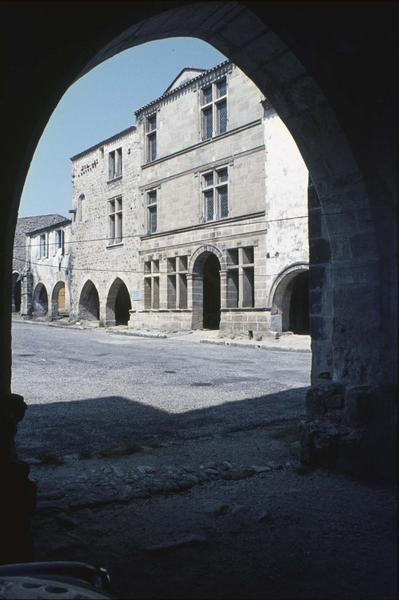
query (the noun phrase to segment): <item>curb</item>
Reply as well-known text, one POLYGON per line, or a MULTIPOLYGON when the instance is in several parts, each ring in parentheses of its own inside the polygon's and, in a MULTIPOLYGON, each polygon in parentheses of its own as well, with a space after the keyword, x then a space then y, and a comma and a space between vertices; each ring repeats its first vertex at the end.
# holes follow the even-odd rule
POLYGON ((255 344, 251 344, 244 342, 223 341, 209 340, 204 339, 199 341, 200 343, 217 345, 232 346, 249 348, 259 350, 265 350, 283 352, 293 352, 306 353, 311 354, 311 350, 304 348, 292 348, 277 347, 269 345, 255 344))
POLYGON ((122 335, 133 337, 153 338, 158 339, 167 339, 169 336, 165 334, 149 333, 132 332, 126 331, 115 331, 108 329, 108 331, 105 327, 106 332, 111 334, 122 335))

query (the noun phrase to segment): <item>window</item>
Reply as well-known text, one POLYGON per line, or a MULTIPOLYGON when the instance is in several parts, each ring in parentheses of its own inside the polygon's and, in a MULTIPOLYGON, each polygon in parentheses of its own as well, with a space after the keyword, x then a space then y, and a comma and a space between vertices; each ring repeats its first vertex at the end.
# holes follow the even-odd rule
POLYGON ((157 156, 157 117, 156 113, 155 113, 147 117, 146 122, 146 159, 148 163, 155 160, 157 156))
POLYGON ((228 201, 228 171, 227 167, 224 167, 202 174, 202 186, 204 221, 211 221, 228 217, 229 212, 228 201))
POLYGON ((187 273, 188 257, 186 256, 167 258, 167 305, 168 309, 174 309, 178 308, 183 309, 187 308, 187 273))
POLYGON ((251 307, 255 307, 254 288, 254 251, 253 247, 246 247, 244 248, 235 248, 228 250, 227 257, 227 307, 232 308, 251 307))
POLYGON ((85 202, 85 196, 83 193, 79 195, 78 202, 77 221, 84 221, 85 215, 85 208, 84 210, 85 202))
POLYGON ((46 257, 47 259, 48 255, 48 235, 49 234, 45 233, 40 235, 39 252, 39 257, 41 258, 46 257))
POLYGON ((201 89, 201 121, 202 139, 206 140, 223 133, 227 132, 227 83, 225 78, 201 89))
POLYGON ((151 191, 147 192, 147 232, 151 234, 157 232, 157 193, 156 189, 151 191))
POLYGON ((153 260, 144 262, 144 307, 146 310, 155 309, 159 309, 159 260, 153 260))
POLYGON ((56 247, 55 245, 56 253, 60 248, 61 250, 61 254, 64 255, 64 230, 60 229, 55 231, 56 243, 56 247))
POLYGON ((109 153, 109 180, 113 180, 122 176, 122 148, 119 148, 109 153))
POLYGON ((117 197, 109 200, 108 205, 108 219, 109 229, 108 236, 110 245, 116 244, 122 242, 122 197, 117 197))

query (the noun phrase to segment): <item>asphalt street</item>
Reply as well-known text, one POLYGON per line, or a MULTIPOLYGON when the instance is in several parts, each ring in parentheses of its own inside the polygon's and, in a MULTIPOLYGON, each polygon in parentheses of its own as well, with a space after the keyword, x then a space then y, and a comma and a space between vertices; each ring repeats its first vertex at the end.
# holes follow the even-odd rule
POLYGON ((307 353, 270 351, 194 343, 188 338, 149 339, 112 334, 103 329, 82 330, 51 327, 44 324, 13 323, 13 392, 24 395, 29 408, 18 432, 18 445, 23 456, 30 456, 40 451, 52 450, 63 454, 114 446, 155 435, 164 438, 192 439, 220 431, 244 429, 283 419, 295 418, 303 414, 306 389, 309 384, 311 355, 307 353))

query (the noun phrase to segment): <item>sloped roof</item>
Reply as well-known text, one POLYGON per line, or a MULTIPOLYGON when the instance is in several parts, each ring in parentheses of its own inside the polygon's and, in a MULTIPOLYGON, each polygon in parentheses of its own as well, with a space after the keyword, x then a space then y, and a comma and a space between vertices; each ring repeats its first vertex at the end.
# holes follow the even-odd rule
POLYGON ((144 110, 156 104, 165 98, 170 96, 182 89, 193 82, 199 80, 209 74, 214 72, 223 67, 231 63, 231 60, 226 60, 221 63, 209 69, 205 70, 200 70, 199 74, 191 78, 186 79, 177 85, 177 81, 180 76, 185 69, 180 73, 168 89, 159 97, 151 101, 137 110, 135 113, 136 117, 144 110))
POLYGON ((38 215, 18 218, 17 222, 16 231, 24 234, 33 232, 37 230, 56 225, 62 222, 68 221, 67 217, 63 216, 59 214, 49 214, 45 215, 38 215))
POLYGON ((163 93, 165 94, 169 91, 178 87, 187 81, 192 79, 202 73, 206 72, 206 69, 195 68, 189 67, 184 67, 179 73, 163 93))

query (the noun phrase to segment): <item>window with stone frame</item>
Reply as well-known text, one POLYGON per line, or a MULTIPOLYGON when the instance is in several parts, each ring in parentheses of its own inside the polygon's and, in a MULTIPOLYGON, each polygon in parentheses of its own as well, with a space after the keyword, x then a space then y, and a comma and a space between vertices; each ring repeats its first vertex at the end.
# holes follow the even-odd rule
POLYGON ((187 309, 187 280, 188 260, 188 256, 179 256, 177 257, 172 257, 167 259, 167 305, 168 309, 187 309))
POLYGON ((152 190, 147 192, 147 233, 151 234, 157 232, 157 190, 152 190))
POLYGON ((63 229, 59 229, 55 231, 55 236, 56 242, 55 247, 55 251, 61 250, 61 254, 64 255, 64 247, 65 243, 64 238, 64 231, 63 229))
POLYGON ((158 114, 154 113, 146 117, 146 121, 145 125, 146 129, 146 161, 150 162, 154 161, 157 157, 157 115, 158 114))
POLYGON ((203 219, 205 222, 217 220, 225 218, 229 216, 228 191, 228 167, 221 167, 201 174, 201 179, 203 210, 203 219))
POLYGON ((254 247, 240 247, 227 250, 227 293, 226 304, 228 308, 251 308, 255 306, 254 257, 254 247))
POLYGON ((144 310, 159 309, 159 291, 160 287, 159 266, 159 260, 150 260, 144 262, 144 310))
POLYGON ((40 234, 39 245, 39 257, 42 258, 47 258, 48 256, 48 233, 42 233, 44 234, 40 234))
POLYGON ((110 152, 109 153, 109 169, 108 178, 110 181, 122 176, 122 147, 115 150, 110 152))
POLYGON ((201 132, 202 140, 206 140, 226 132, 227 130, 227 82, 225 77, 202 88, 200 93, 201 115, 201 132))
POLYGON ((122 195, 117 197, 113 198, 108 201, 108 244, 111 245, 117 244, 122 242, 122 237, 123 233, 122 226, 122 195))

